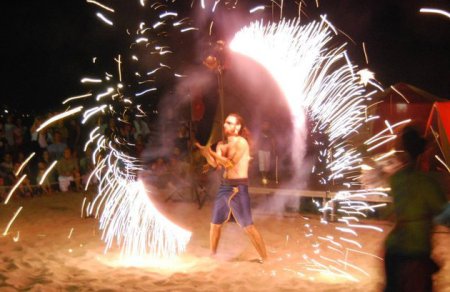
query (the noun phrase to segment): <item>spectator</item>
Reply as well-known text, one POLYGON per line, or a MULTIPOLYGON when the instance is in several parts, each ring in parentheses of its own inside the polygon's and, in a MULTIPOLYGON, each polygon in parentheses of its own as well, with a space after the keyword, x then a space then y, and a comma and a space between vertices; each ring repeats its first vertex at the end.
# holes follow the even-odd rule
MULTIPOLYGON (((21 172, 22 173, 20 176, 19 174, 13 183, 16 184, 23 174, 27 174, 27 175, 22 181, 19 185, 17 189, 22 197, 32 197, 33 193, 29 177, 29 173, 26 173, 23 168, 21 172)), ((13 168, 14 173, 17 173, 21 165, 21 163, 17 162, 15 163, 14 164, 14 170, 13 168)))
MULTIPOLYGON (((83 157, 80 160, 80 169, 81 181, 83 186, 86 186, 90 177, 95 168, 94 164, 92 160, 92 148, 88 147, 84 153, 83 157)), ((92 185, 92 183, 97 183, 96 177, 92 176, 90 181, 89 181, 92 185)))
POLYGON ((45 128, 45 129, 40 130, 37 135, 38 135, 37 139, 39 147, 39 151, 41 152, 47 149, 49 141, 53 140, 52 139, 51 136, 48 131, 49 130, 45 128))
POLYGON ((178 182, 185 185, 189 184, 191 168, 190 164, 181 158, 179 152, 177 148, 175 148, 173 153, 170 158, 168 164, 168 171, 171 175, 170 179, 176 186, 178 182))
POLYGON ((258 146, 258 161, 259 171, 261 175, 261 181, 263 185, 267 185, 269 181, 269 174, 271 170, 271 162, 273 159, 275 152, 275 141, 272 136, 270 128, 270 123, 267 121, 263 121, 260 134, 259 133, 258 146))
POLYGON ((7 140, 4 134, 3 124, 0 123, 0 158, 2 158, 5 154, 6 153, 10 151, 10 145, 9 145, 7 140))
POLYGON ((151 169, 154 180, 155 186, 159 188, 165 188, 167 184, 169 174, 166 162, 165 161, 162 157, 160 157, 151 165, 151 169))
POLYGON ((38 161, 38 169, 37 180, 37 184, 41 184, 39 186, 39 190, 45 193, 51 193, 52 191, 52 189, 49 175, 46 176, 42 183, 41 182, 42 179, 48 166, 44 161, 40 161, 39 163, 38 161))
POLYGON ((181 158, 185 159, 187 155, 189 150, 189 141, 190 143, 189 135, 186 125, 185 127, 184 125, 179 127, 174 143, 176 148, 178 148, 180 151, 181 158))
MULTIPOLYGON (((61 142, 66 143, 67 143, 69 135, 69 133, 68 129, 65 125, 65 121, 62 119, 61 119, 57 121, 55 125, 52 129, 53 138, 54 138, 54 134, 57 132, 59 132, 61 136, 61 142)), ((54 139, 53 140, 53 142, 55 142, 54 139)))
POLYGON ((6 123, 4 124, 4 128, 5 136, 7 140, 9 145, 12 146, 14 145, 14 131, 16 127, 14 123, 14 117, 11 113, 10 115, 8 115, 6 123))
POLYGON ((30 129, 31 145, 33 151, 38 152, 39 152, 41 148, 38 141, 39 139, 39 133, 35 131, 41 126, 43 117, 39 116, 36 116, 38 117, 35 117, 33 124, 30 129))
POLYGON ((55 133, 54 131, 54 140, 52 144, 48 145, 47 149, 49 153, 52 160, 58 160, 62 158, 65 150, 68 146, 63 142, 62 141, 62 136, 60 132, 56 131, 55 133))
POLYGON ((27 150, 25 148, 26 144, 25 137, 26 126, 25 128, 22 124, 22 120, 20 119, 16 119, 16 123, 13 131, 14 147, 16 150, 17 151, 23 151, 27 150))
POLYGON ((13 172, 14 168, 13 161, 11 153, 6 153, 3 158, 3 160, 0 164, 0 175, 3 179, 5 185, 8 186, 12 185, 15 180, 15 177, 13 172))
MULTIPOLYGON (((80 145, 81 129, 79 124, 77 120, 72 118, 68 122, 66 127, 68 132, 67 145, 74 147, 80 145)), ((80 148, 76 148, 77 150, 80 148)))
POLYGON ((105 121, 103 117, 104 116, 99 116, 98 120, 97 121, 97 126, 99 127, 99 131, 97 131, 101 134, 105 134, 106 129, 108 128, 108 124, 105 121))
MULTIPOLYGON (((42 152, 39 162, 40 162, 44 163, 46 167, 49 167, 54 161, 50 159, 50 156, 48 151, 46 150, 42 152)), ((47 175, 47 179, 52 189, 53 189, 53 186, 56 185, 57 178, 57 174, 55 170, 53 168, 47 175)), ((38 184, 40 180, 37 180, 37 182, 38 184)))
POLYGON ((79 170, 78 161, 73 158, 71 149, 68 146, 64 151, 63 158, 58 161, 56 168, 57 168, 58 178, 59 187, 62 192, 68 192, 71 183, 74 183, 77 191, 81 190, 80 179, 80 174, 79 170))
POLYGON ((108 126, 105 130, 105 136, 111 138, 111 135, 115 134, 116 136, 119 132, 119 128, 118 130, 117 124, 115 119, 111 117, 109 120, 108 125, 108 126))
POLYGON ((151 133, 149 128, 145 120, 141 118, 136 118, 133 123, 135 130, 135 135, 134 133, 136 140, 139 135, 142 135, 143 141, 147 141, 151 133))
POLYGON ((143 134, 138 134, 140 135, 137 135, 135 143, 135 154, 137 158, 140 158, 145 148, 145 144, 144 139, 142 135, 143 134))

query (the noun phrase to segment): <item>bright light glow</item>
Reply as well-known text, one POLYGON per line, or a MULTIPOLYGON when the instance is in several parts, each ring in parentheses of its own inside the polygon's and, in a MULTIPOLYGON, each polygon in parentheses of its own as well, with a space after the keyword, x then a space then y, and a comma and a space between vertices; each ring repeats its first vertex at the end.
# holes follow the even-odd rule
POLYGON ((7 235, 10 228, 12 224, 16 218, 23 208, 24 207, 20 206, 13 216, 11 220, 9 222, 3 233, 3 236, 6 236, 7 235))
POLYGON ((346 60, 344 46, 333 49, 326 48, 333 36, 331 24, 323 16, 321 22, 313 22, 307 25, 301 26, 299 20, 287 21, 283 20, 279 23, 266 25, 262 22, 255 22, 244 28, 236 34, 230 45, 231 49, 256 61, 265 67, 280 87, 289 105, 295 129, 294 138, 292 149, 296 149, 293 159, 296 166, 296 171, 301 171, 305 148, 304 143, 306 139, 306 110, 316 123, 316 130, 325 133, 331 142, 330 151, 335 154, 334 164, 329 166, 332 172, 329 180, 342 177, 344 170, 353 167, 360 163, 360 154, 341 141, 351 134, 356 132, 365 120, 364 89, 353 77, 353 66, 346 60))
POLYGON ((66 104, 68 102, 75 100, 84 98, 92 96, 92 93, 88 93, 86 94, 75 96, 68 98, 62 102, 62 104, 66 104))
POLYGON ((108 11, 113 12, 114 12, 114 9, 111 8, 106 6, 105 5, 100 3, 96 1, 90 0, 86 0, 87 3, 91 3, 96 5, 108 11))
POLYGON ((145 90, 141 92, 135 93, 135 96, 140 96, 144 94, 150 92, 158 90, 155 88, 151 88, 146 90, 145 90))
POLYGON ((39 180, 39 185, 43 185, 42 184, 47 176, 50 172, 55 166, 57 164, 57 160, 54 160, 50 166, 46 169, 40 181, 39 180))
POLYGON ((435 155, 435 157, 446 169, 450 174, 450 167, 437 155, 435 155))
MULTIPOLYGON (((103 209, 100 216, 100 229, 104 231, 102 233, 102 238, 106 243, 105 252, 112 247, 114 241, 121 247, 121 255, 127 258, 138 258, 142 256, 151 256, 155 258, 169 258, 184 252, 187 244, 190 239, 191 233, 176 225, 163 216, 156 208, 149 197, 142 182, 134 182, 129 179, 122 178, 117 167, 114 163, 107 168, 99 187, 99 194, 96 199, 97 203, 97 210, 103 209)), ((94 206, 94 203, 88 211, 88 215, 92 215, 94 206)), ((113 154, 114 156, 114 150, 107 159, 111 160, 113 154)), ((123 158, 126 164, 128 159, 123 158)))
POLYGON ((8 204, 9 201, 15 191, 27 176, 25 173, 16 183, 11 189, 8 194, 7 197, 4 202, 4 205, 8 204))
POLYGON ((363 41, 362 45, 365 57, 366 64, 370 63, 369 62, 367 53, 365 44, 363 41))
POLYGON ((35 154, 35 152, 34 152, 32 153, 31 153, 28 157, 20 166, 16 172, 15 175, 17 177, 21 171, 29 161, 35 154))
POLYGON ((408 103, 410 103, 408 99, 398 90, 393 86, 389 86, 397 93, 408 103))
POLYGON ((103 14, 99 12, 95 14, 97 15, 96 16, 100 18, 103 22, 111 26, 113 26, 113 22, 103 15, 103 14))
POLYGON ((72 236, 74 229, 75 228, 71 228, 69 234, 67 238, 70 239, 72 236))
POLYGON ((253 13, 257 11, 264 10, 265 8, 265 6, 263 5, 259 5, 261 6, 257 6, 249 10, 250 13, 253 13))
POLYGON ((357 72, 357 73, 360 77, 360 82, 366 86, 370 81, 371 80, 375 79, 375 74, 369 70, 367 69, 363 69, 357 72))
POLYGON ((422 13, 430 13, 439 14, 444 16, 448 18, 450 18, 450 13, 446 11, 441 9, 429 8, 421 8, 420 11, 422 13))
POLYGON ((161 19, 166 17, 171 16, 177 17, 179 15, 175 12, 166 12, 161 14, 160 13, 159 18, 161 18, 161 19))
POLYGON ((102 83, 102 80, 101 79, 91 78, 82 78, 81 81, 81 83, 102 83))
POLYGON ((38 132, 54 122, 79 112, 83 109, 83 106, 78 106, 78 107, 56 115, 50 118, 43 123, 42 123, 38 129, 36 129, 36 132, 38 132))

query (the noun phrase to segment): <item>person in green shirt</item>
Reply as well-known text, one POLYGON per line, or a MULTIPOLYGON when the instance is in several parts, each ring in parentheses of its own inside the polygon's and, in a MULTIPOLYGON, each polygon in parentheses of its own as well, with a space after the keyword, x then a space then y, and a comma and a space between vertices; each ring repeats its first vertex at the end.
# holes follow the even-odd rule
POLYGON ((385 291, 432 291, 432 274, 437 271, 438 267, 431 258, 431 234, 433 226, 433 218, 442 211, 446 203, 446 198, 439 183, 429 173, 425 173, 417 169, 419 155, 425 150, 426 142, 414 127, 406 127, 401 134, 400 138, 401 146, 407 156, 405 166, 390 177, 391 194, 393 198, 393 210, 396 220, 395 225, 385 241, 385 270, 386 282, 385 291))

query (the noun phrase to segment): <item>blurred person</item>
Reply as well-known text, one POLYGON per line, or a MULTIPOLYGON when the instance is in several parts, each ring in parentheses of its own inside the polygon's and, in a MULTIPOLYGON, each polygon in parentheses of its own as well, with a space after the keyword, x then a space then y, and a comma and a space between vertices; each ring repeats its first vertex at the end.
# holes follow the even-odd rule
MULTIPOLYGON (((13 183, 16 184, 25 173, 27 175, 22 181, 19 185, 17 189, 22 197, 32 197, 33 195, 33 190, 30 181, 29 176, 30 178, 29 173, 27 173, 25 169, 22 169, 20 174, 18 175, 13 183)), ((13 168, 14 175, 17 172, 21 165, 21 163, 17 162, 14 163, 14 170, 13 168)))
MULTIPOLYGON (((16 154, 16 158, 13 160, 20 165, 24 162, 26 158, 24 152, 20 151, 16 154)), ((25 164, 21 171, 22 173, 26 173, 29 178, 31 173, 30 163, 28 162, 29 163, 25 164)), ((15 174, 15 171, 14 172, 15 174)))
MULTIPOLYGON (((55 142, 54 140, 54 136, 56 132, 59 132, 61 137, 60 137, 62 142, 66 144, 68 140, 69 134, 68 128, 66 127, 64 119, 60 119, 51 127, 51 131, 53 139, 53 143, 55 142)), ((72 146, 74 145, 69 145, 72 146)))
MULTIPOLYGON (((51 160, 49 152, 46 150, 45 149, 42 153, 40 159, 39 157, 39 162, 43 162, 48 168, 54 161, 55 160, 51 160)), ((52 189, 54 184, 55 185, 56 185, 57 179, 57 174, 54 168, 48 173, 47 177, 47 181, 48 180, 51 187, 52 189)), ((39 183, 39 180, 37 180, 37 183, 39 183)))
POLYGON ((269 174, 271 170, 271 161, 275 152, 275 142, 272 136, 270 129, 270 123, 267 121, 263 121, 260 134, 258 138, 258 161, 259 171, 261 175, 261 181, 263 185, 267 185, 269 181, 269 174))
POLYGON ((62 158, 65 150, 68 146, 63 141, 61 133, 59 131, 55 131, 54 133, 53 142, 47 146, 47 149, 52 160, 58 160, 62 158))
POLYGON ((81 190, 80 177, 78 162, 75 158, 72 157, 72 151, 68 146, 64 151, 63 158, 59 160, 56 166, 56 170, 58 174, 58 179, 59 187, 62 192, 68 192, 71 183, 74 183, 77 191, 81 190))
POLYGON ((6 197, 6 188, 4 180, 2 176, 0 176, 0 202, 4 202, 3 201, 6 197))
POLYGON ((3 159, 0 163, 0 175, 3 179, 6 186, 11 186, 15 180, 15 178, 13 170, 14 170, 13 157, 11 153, 5 153, 3 157, 3 159))
POLYGON ((189 143, 190 141, 189 134, 188 130, 186 126, 183 125, 178 128, 177 135, 174 142, 176 148, 180 149, 180 154, 183 159, 187 157, 189 150, 189 143))
POLYGON ((108 127, 108 125, 105 120, 103 116, 99 116, 97 120, 96 124, 99 128, 98 132, 101 134, 105 134, 105 131, 108 127))
POLYGON ((38 152, 40 155, 40 149, 41 149, 38 141, 39 139, 39 134, 36 130, 41 126, 43 117, 39 116, 36 116, 34 119, 32 126, 31 125, 29 132, 30 130, 31 147, 32 151, 38 152))
POLYGON ((14 148, 18 150, 15 151, 25 151, 26 143, 25 138, 26 126, 25 128, 22 124, 22 120, 18 118, 15 123, 15 127, 13 131, 14 147, 14 148))
POLYGON ((52 189, 49 175, 47 175, 41 185, 39 185, 43 177, 48 166, 44 161, 40 161, 39 163, 38 161, 38 169, 37 176, 36 180, 40 190, 45 193, 52 193, 52 189))
POLYGON ((91 176, 91 175, 95 168, 94 161, 93 163, 92 157, 93 151, 91 146, 89 146, 83 154, 83 157, 81 157, 79 162, 80 168, 81 181, 82 185, 86 187, 87 184, 90 176, 90 184, 96 184, 97 182, 97 178, 95 175, 91 176))
POLYGON ((140 134, 136 136, 135 147, 135 156, 138 158, 140 158, 142 154, 145 149, 145 142, 142 134, 140 134))
POLYGON ((4 125, 4 133, 9 145, 12 146, 14 145, 14 131, 16 127, 14 123, 14 116, 11 114, 10 113, 7 117, 7 119, 4 125))
POLYGON ((81 133, 81 128, 79 123, 77 119, 73 118, 70 118, 66 123, 66 128, 68 133, 68 137, 67 138, 66 143, 68 146, 78 150, 81 148, 79 148, 81 133))
POLYGON ((154 179, 154 183, 156 187, 161 188, 165 188, 167 185, 168 180, 169 176, 168 168, 164 158, 160 157, 156 159, 156 160, 151 166, 151 172, 154 179))
POLYGON ((260 234, 253 223, 250 205, 250 197, 248 191, 248 171, 250 158, 250 147, 247 139, 249 133, 244 124, 243 118, 236 114, 232 113, 227 116, 224 123, 223 128, 225 140, 218 143, 215 152, 208 146, 203 146, 197 143, 195 144, 206 159, 209 165, 218 169, 223 169, 222 181, 215 199, 213 210, 212 221, 210 227, 210 248, 212 256, 217 253, 217 249, 221 234, 222 225, 232 218, 244 229, 258 253, 260 257, 261 262, 267 258, 267 254, 264 242, 260 234))
POLYGON ((119 129, 118 129, 116 120, 115 119, 111 117, 110 119, 109 117, 108 125, 105 129, 105 133, 104 131, 106 137, 111 137, 112 134, 117 135, 119 133, 119 129))
POLYGON ((44 128, 37 133, 38 137, 37 139, 39 147, 39 151, 41 152, 47 149, 47 148, 49 144, 52 140, 52 137, 48 131, 48 129, 46 128, 44 128))
POLYGON ((173 152, 169 159, 168 166, 168 171, 171 175, 170 180, 174 185, 181 185, 185 186, 191 184, 189 183, 190 175, 190 171, 191 167, 189 163, 184 160, 180 155, 180 152, 178 148, 174 148, 173 152))
POLYGON ((135 129, 135 133, 134 133, 136 140, 139 135, 142 135, 143 141, 147 141, 151 133, 147 123, 144 119, 140 118, 136 118, 135 120, 134 118, 133 124, 135 129))
POLYGON ((431 258, 431 233, 433 225, 433 217, 440 213, 446 203, 446 199, 438 182, 428 174, 418 170, 418 158, 425 149, 425 141, 414 127, 406 127, 401 134, 400 139, 401 147, 405 154, 402 158, 405 166, 390 177, 391 194, 393 198, 393 212, 396 220, 394 228, 387 237, 385 243, 385 270, 386 282, 385 291, 432 291, 432 274, 437 271, 438 267, 431 258))
POLYGON ((4 134, 3 124, 0 123, 0 160, 4 155, 5 153, 9 152, 11 147, 10 146, 4 134))
POLYGON ((125 139, 128 143, 134 143, 135 141, 134 133, 134 129, 132 125, 128 123, 123 123, 119 129, 121 137, 125 139))

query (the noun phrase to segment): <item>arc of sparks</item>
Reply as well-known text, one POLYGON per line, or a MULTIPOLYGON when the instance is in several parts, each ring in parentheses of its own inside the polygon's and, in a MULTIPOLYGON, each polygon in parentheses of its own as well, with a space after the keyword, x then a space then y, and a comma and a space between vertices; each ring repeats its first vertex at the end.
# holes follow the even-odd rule
POLYGON ((431 8, 421 8, 420 11, 422 13, 429 13, 442 15, 448 18, 450 18, 450 12, 441 9, 431 8))
POLYGON ((24 207, 20 206, 13 216, 11 220, 9 222, 3 233, 3 236, 5 236, 9 233, 8 232, 14 221, 23 208, 24 207))
MULTIPOLYGON (((328 165, 331 173, 328 180, 341 177, 344 170, 352 169, 360 164, 360 154, 344 142, 345 138, 352 133, 357 133, 358 128, 364 123, 366 107, 364 103, 365 95, 365 88, 356 81, 353 72, 356 67, 349 62, 345 55, 344 45, 333 49, 326 48, 335 33, 332 26, 323 15, 320 22, 315 22, 302 26, 298 20, 286 21, 266 25, 262 22, 255 22, 244 28, 236 34, 230 45, 231 49, 254 60, 266 68, 280 87, 289 105, 296 133, 293 143, 293 149, 303 149, 304 138, 306 134, 305 118, 306 112, 317 122, 316 128, 327 134, 331 145, 328 152, 334 153, 333 164, 328 165)), ((300 154, 293 158, 298 168, 302 167, 303 156, 300 154)))
MULTIPOLYGON (((265 24, 261 21, 252 23, 238 32, 230 44, 232 50, 250 58, 266 68, 280 88, 289 105, 294 127, 293 150, 301 149, 305 134, 305 115, 309 114, 316 124, 313 130, 325 133, 329 141, 327 148, 321 151, 321 157, 326 163, 330 174, 326 176, 322 173, 321 184, 337 179, 342 180, 342 186, 351 187, 355 176, 359 173, 363 162, 360 152, 349 143, 349 137, 358 133, 359 128, 368 120, 366 100, 376 91, 366 93, 365 85, 369 84, 381 90, 374 78, 374 74, 366 69, 357 71, 357 66, 352 64, 345 50, 345 44, 335 48, 329 48, 330 42, 337 31, 324 15, 319 22, 314 22, 301 26, 299 20, 286 21, 282 19, 279 23, 265 24)), ((381 204, 371 206, 364 202, 357 201, 373 194, 387 196, 382 190, 375 189, 356 192, 342 192, 337 195, 338 201, 334 199, 327 202, 321 211, 332 211, 338 204, 337 211, 349 215, 344 219, 337 219, 347 225, 337 230, 357 237, 357 228, 382 232, 380 227, 351 223, 355 215, 365 216, 363 210, 372 210, 385 205, 381 204)), ((332 244, 328 248, 334 249, 343 255, 340 249, 351 247, 363 248, 358 241, 341 236, 335 239, 330 236, 320 237, 316 239, 332 244)), ((329 264, 325 265, 313 259, 309 260, 313 265, 311 270, 329 273, 356 281, 355 277, 329 264)), ((393 137, 389 136, 380 138, 384 141, 378 143, 377 137, 365 141, 374 149, 393 137)), ((293 156, 293 160, 298 169, 302 167, 302 155, 293 156)), ((358 267, 352 266, 355 270, 364 271, 358 267)), ((320 252, 320 245, 314 250, 320 252)), ((310 236, 310 232, 305 236, 310 236)))

